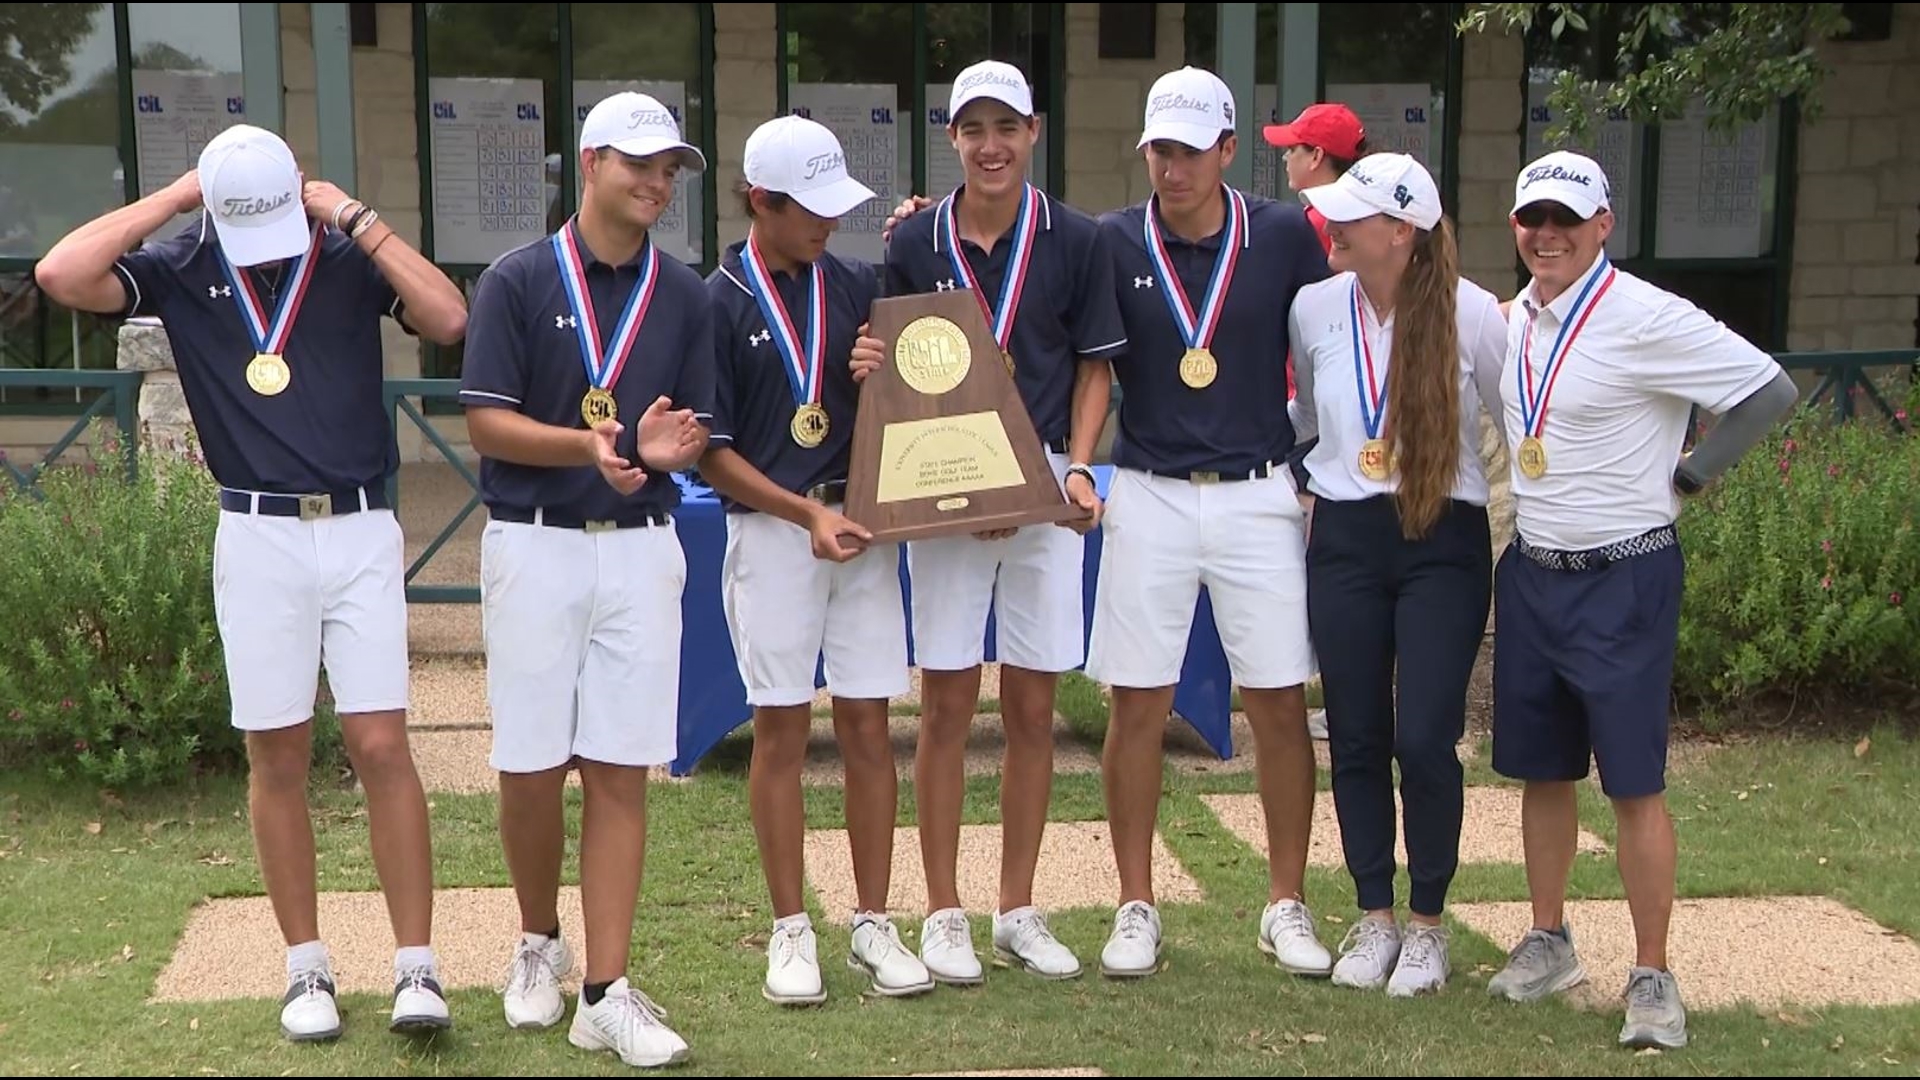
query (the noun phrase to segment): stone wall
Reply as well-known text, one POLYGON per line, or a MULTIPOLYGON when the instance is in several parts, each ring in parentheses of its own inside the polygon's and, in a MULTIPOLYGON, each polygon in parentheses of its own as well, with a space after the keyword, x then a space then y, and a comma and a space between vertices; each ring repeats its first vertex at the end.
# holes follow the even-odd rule
POLYGON ((1920 5, 1896 4, 1889 41, 1827 44, 1820 51, 1835 70, 1823 91, 1825 111, 1817 121, 1802 126, 1799 149, 1799 187, 1795 211, 1788 347, 1796 351, 1911 347, 1916 344, 1916 296, 1920 294, 1920 69, 1920 5))
POLYGON ((711 149, 711 163, 716 172, 717 238, 721 248, 745 238, 749 222, 731 191, 742 174, 744 144, 753 130, 776 114, 778 103, 776 17, 773 3, 727 3, 714 6, 714 80, 717 146, 711 149))
POLYGON ((1184 4, 1157 4, 1155 57, 1145 60, 1101 59, 1098 48, 1099 4, 1081 3, 1066 5, 1066 95, 1065 199, 1093 214, 1142 201, 1152 192, 1137 143, 1143 120, 1146 92, 1160 75, 1185 63, 1184 4))

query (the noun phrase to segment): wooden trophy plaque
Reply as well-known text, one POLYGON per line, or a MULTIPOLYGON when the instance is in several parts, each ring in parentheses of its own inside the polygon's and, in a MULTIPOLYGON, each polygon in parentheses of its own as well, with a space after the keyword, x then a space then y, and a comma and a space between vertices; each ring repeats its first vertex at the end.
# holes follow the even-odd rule
POLYGON ((907 541, 1085 519, 1088 513, 1066 499, 1011 375, 1012 362, 1001 352, 974 292, 960 289, 877 299, 872 308, 868 335, 889 344, 885 362, 862 382, 851 452, 845 516, 871 531, 875 543, 907 541))

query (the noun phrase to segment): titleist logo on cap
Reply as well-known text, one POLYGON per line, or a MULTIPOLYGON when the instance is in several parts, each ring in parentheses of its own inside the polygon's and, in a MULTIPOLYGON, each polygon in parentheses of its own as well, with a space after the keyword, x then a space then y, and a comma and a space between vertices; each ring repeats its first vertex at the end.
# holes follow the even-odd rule
POLYGON ((999 71, 988 69, 971 74, 961 80, 957 89, 963 91, 990 84, 1002 86, 1016 90, 1025 90, 1025 84, 999 71))
POLYGON ((1155 96, 1149 103, 1149 117, 1164 111, 1177 109, 1194 111, 1204 115, 1212 113, 1212 103, 1177 92, 1170 92, 1155 96))
POLYGON ((630 112, 629 130, 644 127, 671 127, 674 122, 671 112, 664 109, 637 109, 630 112))
POLYGON ((222 200, 222 214, 230 218, 256 216, 273 212, 286 206, 294 200, 294 192, 288 191, 276 196, 258 197, 227 197, 222 200))
POLYGON ((1523 187, 1531 187, 1534 183, 1546 180, 1559 180, 1574 183, 1584 187, 1591 187, 1591 178, 1584 173, 1573 171, 1559 165, 1549 165, 1547 166, 1538 166, 1528 170, 1523 187))
POLYGON ((844 170, 844 155, 838 152, 815 155, 806 160, 802 179, 809 180, 823 174, 840 172, 844 170))

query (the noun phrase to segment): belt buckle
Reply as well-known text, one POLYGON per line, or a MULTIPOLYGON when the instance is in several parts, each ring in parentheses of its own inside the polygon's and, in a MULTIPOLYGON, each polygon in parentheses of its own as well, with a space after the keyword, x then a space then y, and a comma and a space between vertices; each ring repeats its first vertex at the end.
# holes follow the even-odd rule
POLYGON ((824 483, 814 485, 808 489, 807 496, 809 500, 824 504, 827 502, 827 495, 828 485, 824 483))
POLYGON ((331 494, 299 495, 299 520, 306 521, 333 515, 331 494))
POLYGON ((610 531, 616 529, 616 522, 609 520, 589 520, 584 522, 584 531, 589 534, 610 531))
POLYGON ((1221 473, 1215 471, 1197 471, 1190 473, 1189 481, 1196 484, 1213 484, 1219 482, 1221 473))

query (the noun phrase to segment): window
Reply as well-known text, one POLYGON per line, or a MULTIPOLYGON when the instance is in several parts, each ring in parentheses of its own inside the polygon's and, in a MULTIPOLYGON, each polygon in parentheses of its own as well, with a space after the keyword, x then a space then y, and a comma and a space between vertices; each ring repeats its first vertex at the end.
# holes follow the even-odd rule
MULTIPOLYGON (((469 293, 484 267, 506 252, 551 234, 578 208, 581 189, 577 155, 581 125, 592 106, 613 92, 630 89, 652 94, 676 114, 686 140, 711 152, 709 5, 652 3, 644 12, 611 4, 525 4, 431 3, 416 7, 417 62, 424 72, 421 153, 425 252, 469 293)), ((704 272, 711 266, 713 172, 684 175, 672 203, 652 232, 662 250, 704 272)), ((461 347, 427 346, 422 372, 428 377, 458 378, 461 347)))
MULTIPOLYGON (((139 198, 163 189, 195 166, 208 141, 228 127, 246 121, 238 4, 172 4, 138 3, 128 4, 135 169, 139 198)), ((156 236, 169 236, 198 221, 198 215, 184 213, 156 231, 156 236)))
POLYGON ((1033 87, 1036 111, 1043 116, 1030 174, 1037 187, 1048 188, 1059 142, 1052 142, 1047 117, 1056 87, 1042 75, 1053 53, 1058 5, 996 4, 853 4, 797 3, 780 5, 782 75, 780 81, 781 109, 820 121, 840 136, 852 173, 879 196, 843 219, 829 245, 837 254, 879 262, 884 256, 880 233, 890 211, 908 191, 938 196, 960 184, 962 174, 946 132, 946 108, 952 79, 966 67, 982 59, 1001 59, 1019 67, 1033 87))
MULTIPOLYGON (((1686 115, 1653 128, 1616 115, 1597 123, 1594 137, 1574 148, 1595 158, 1610 179, 1615 226, 1607 244, 1608 255, 1627 269, 1694 302, 1764 349, 1784 347, 1786 317, 1780 287, 1784 270, 1777 256, 1781 234, 1780 186, 1790 164, 1782 159, 1782 134, 1789 119, 1778 106, 1763 119, 1724 136, 1708 129, 1702 104, 1696 101, 1686 115)), ((1545 134, 1556 118, 1545 102, 1553 80, 1562 70, 1605 81, 1618 71, 1615 46, 1621 26, 1631 24, 1633 5, 1609 5, 1599 12, 1585 33, 1568 30, 1556 43, 1543 25, 1529 32, 1523 90, 1526 96, 1525 161, 1549 151, 1545 134)))
POLYGON ((119 152, 124 107, 117 63, 119 46, 114 5, 103 3, 9 4, 8 20, 34 24, 37 32, 0 54, 8 76, 0 82, 0 257, 31 262, 73 228, 124 203, 128 193, 119 152))
MULTIPOLYGON (((1453 206, 1455 187, 1446 171, 1450 137, 1445 123, 1448 92, 1460 83, 1461 44, 1452 29, 1460 4, 1322 4, 1318 6, 1317 101, 1344 103, 1361 118, 1372 151, 1406 152, 1422 161, 1433 175, 1446 203, 1453 206)), ((1283 112, 1278 103, 1282 45, 1279 3, 1256 4, 1256 24, 1254 113, 1257 127, 1291 120, 1298 109, 1283 112)), ((1187 62, 1217 71, 1218 5, 1186 6, 1187 62)), ((1274 199, 1290 196, 1279 149, 1256 137, 1253 153, 1253 191, 1274 199)))

